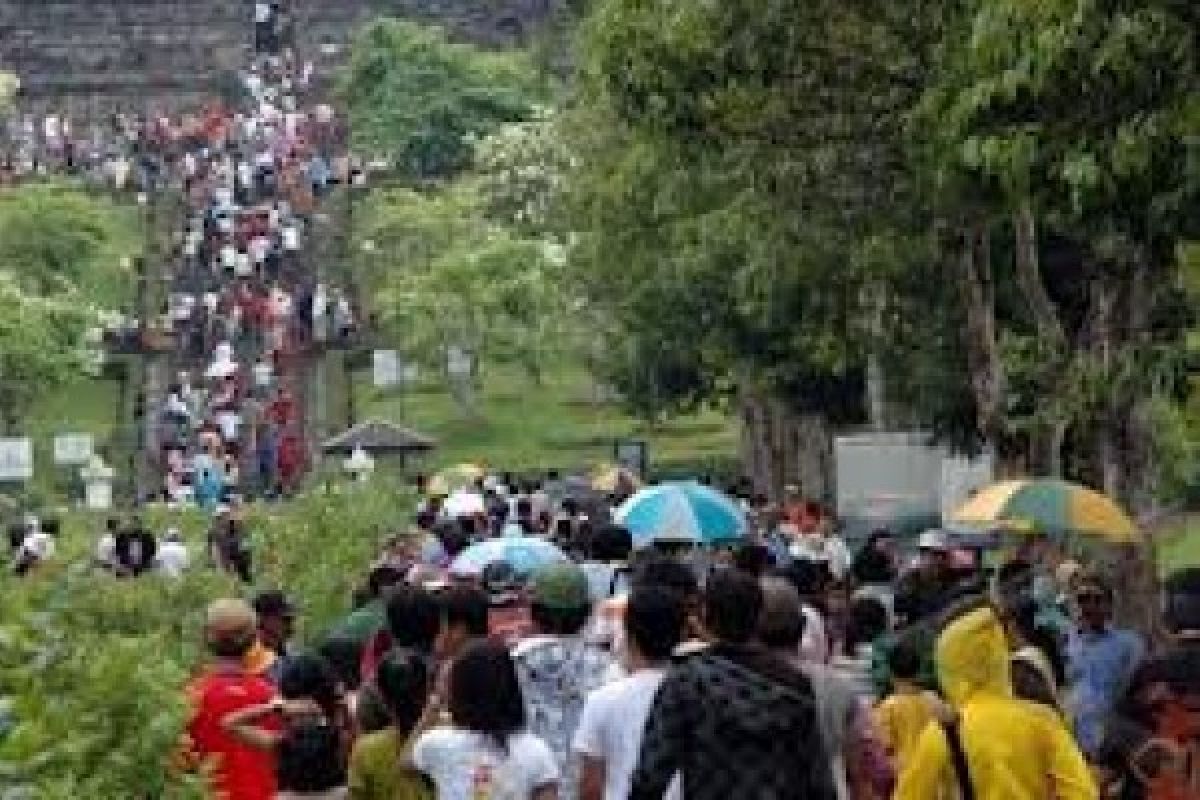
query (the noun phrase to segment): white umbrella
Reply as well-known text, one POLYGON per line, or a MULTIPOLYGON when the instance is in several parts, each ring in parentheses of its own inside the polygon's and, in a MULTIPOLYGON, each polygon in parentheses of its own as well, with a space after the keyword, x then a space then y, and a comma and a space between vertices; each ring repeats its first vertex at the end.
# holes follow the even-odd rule
POLYGON ((444 504, 444 512, 451 517, 460 517, 480 515, 486 513, 486 505, 483 496, 474 492, 459 491, 449 495, 444 504))

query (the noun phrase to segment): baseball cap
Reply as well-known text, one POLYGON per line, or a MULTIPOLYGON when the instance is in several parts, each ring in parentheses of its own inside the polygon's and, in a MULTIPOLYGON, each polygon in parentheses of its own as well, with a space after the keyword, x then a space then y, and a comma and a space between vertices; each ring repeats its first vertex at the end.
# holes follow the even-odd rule
POLYGON ((295 613, 295 608, 282 590, 264 590, 256 595, 253 602, 254 611, 260 616, 289 616, 295 613))
POLYGON ((590 605, 589 585, 585 573, 574 563, 558 563, 541 568, 533 574, 531 584, 531 595, 532 603, 546 608, 564 611, 585 608, 590 605))

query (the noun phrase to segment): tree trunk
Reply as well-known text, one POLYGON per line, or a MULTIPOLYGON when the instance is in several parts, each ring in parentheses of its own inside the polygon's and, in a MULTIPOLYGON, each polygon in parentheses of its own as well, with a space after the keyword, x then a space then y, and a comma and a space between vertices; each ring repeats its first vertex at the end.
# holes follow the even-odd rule
POLYGON ((741 459, 756 491, 777 500, 786 486, 794 483, 804 497, 829 503, 834 498, 834 470, 832 444, 832 431, 827 418, 821 414, 798 414, 785 402, 764 391, 742 387, 739 399, 741 415, 741 459))
POLYGON ((962 234, 957 269, 951 270, 951 276, 957 289, 966 314, 966 323, 963 332, 967 354, 970 384, 976 407, 977 422, 980 432, 998 453, 1006 431, 1005 410, 1005 373, 999 349, 995 311, 995 290, 991 264, 990 241, 986 223, 979 222, 969 226, 962 234))

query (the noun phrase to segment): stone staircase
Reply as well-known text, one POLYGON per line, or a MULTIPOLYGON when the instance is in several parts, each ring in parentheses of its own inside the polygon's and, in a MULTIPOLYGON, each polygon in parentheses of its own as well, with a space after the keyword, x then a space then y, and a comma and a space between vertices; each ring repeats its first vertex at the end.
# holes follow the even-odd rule
MULTIPOLYGON (((115 111, 158 109, 169 112, 195 108, 228 83, 230 74, 248 61, 253 48, 253 0, 0 0, 0 69, 17 73, 23 82, 23 108, 36 113, 51 110, 79 119, 99 119, 115 111)), ((336 45, 336 62, 355 27, 375 14, 392 14, 442 24, 463 38, 496 45, 522 39, 552 13, 561 0, 291 0, 297 50, 307 54, 318 54, 324 45, 336 45)))

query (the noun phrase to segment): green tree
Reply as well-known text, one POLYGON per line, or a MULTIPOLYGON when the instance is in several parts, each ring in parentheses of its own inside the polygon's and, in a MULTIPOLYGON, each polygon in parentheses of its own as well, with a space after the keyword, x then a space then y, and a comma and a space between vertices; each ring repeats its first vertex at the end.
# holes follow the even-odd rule
POLYGON ((624 394, 644 410, 698 402, 734 400, 745 425, 744 456, 760 487, 774 489, 798 478, 815 497, 830 491, 830 424, 864 421, 865 370, 872 345, 877 263, 861 250, 880 231, 911 221, 914 205, 903 134, 940 16, 901 4, 877 2, 793 4, 748 0, 720 4, 607 0, 598 3, 586 25, 581 107, 571 122, 579 168, 573 177, 578 248, 571 258, 590 298, 612 315, 624 394))
POLYGON ((1178 246, 1200 226, 1194 210, 1200 191, 1200 117, 1196 31, 1200 16, 1196 4, 1159 0, 1113 3, 1068 1, 979 0, 969 5, 968 22, 947 32, 941 61, 914 119, 915 141, 944 237, 945 273, 958 287, 964 311, 970 382, 982 433, 1036 471, 1072 471, 1134 500, 1144 499, 1151 470, 1149 411, 1153 399, 1171 389, 1185 318, 1170 310, 1180 307, 1178 246))
POLYGON ((0 272, 0 307, 5 311, 0 317, 0 419, 10 433, 14 432, 38 398, 62 389, 76 379, 95 362, 85 344, 84 338, 87 327, 95 318, 95 314, 80 297, 74 294, 40 296, 28 293, 11 273, 0 272))
POLYGON ((0 191, 0 267, 10 270, 27 286, 39 293, 51 293, 73 288, 85 289, 103 301, 114 301, 124 294, 124 282, 128 279, 113 253, 114 247, 133 236, 132 227, 119 209, 70 185, 57 183, 41 183, 0 191))
POLYGON ((451 177, 470 166, 472 154, 470 137, 485 135, 501 125, 528 117, 540 91, 535 72, 521 51, 490 52, 466 44, 450 42, 440 29, 425 27, 410 21, 382 18, 367 25, 353 42, 350 61, 341 78, 338 92, 349 107, 354 146, 364 151, 387 158, 401 176, 419 181, 451 177))

